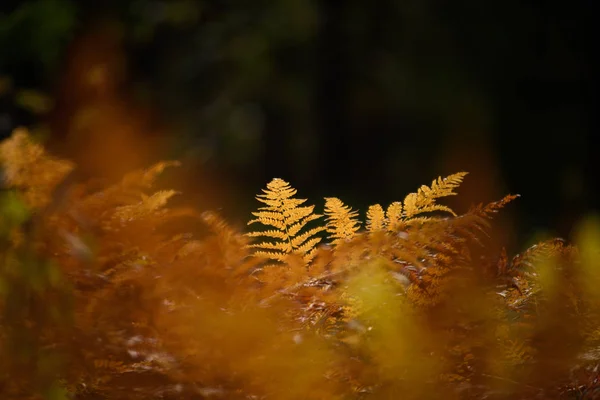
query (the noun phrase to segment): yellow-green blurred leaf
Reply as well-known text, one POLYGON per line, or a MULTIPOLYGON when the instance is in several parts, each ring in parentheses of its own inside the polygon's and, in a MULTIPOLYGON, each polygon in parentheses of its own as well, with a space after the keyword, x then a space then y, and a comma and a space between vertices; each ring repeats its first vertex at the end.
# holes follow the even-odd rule
POLYGON ((30 111, 35 114, 42 114, 47 113, 51 109, 53 105, 53 101, 47 96, 37 91, 31 90, 20 90, 15 97, 15 101, 19 106, 24 108, 30 111))

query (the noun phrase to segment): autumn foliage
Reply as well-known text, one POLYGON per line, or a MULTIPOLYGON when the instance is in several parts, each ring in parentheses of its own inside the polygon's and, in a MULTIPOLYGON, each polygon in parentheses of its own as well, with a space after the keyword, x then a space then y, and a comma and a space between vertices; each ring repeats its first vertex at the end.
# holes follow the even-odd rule
POLYGON ((543 241, 513 256, 490 253, 488 236, 493 230, 491 217, 518 196, 511 195, 486 205, 476 205, 462 215, 439 202, 443 197, 455 195, 467 173, 440 178, 390 205, 370 205, 362 221, 360 213, 333 196, 325 199, 321 215, 284 179, 273 179, 256 199, 261 203, 245 232, 234 228, 213 211, 169 207, 169 199, 179 193, 156 187, 156 179, 167 168, 178 166, 177 162, 164 162, 124 176, 120 182, 100 188, 74 178, 77 166, 51 156, 22 129, 0 144, 3 185, 0 201, 0 392, 1 399, 204 399, 465 399, 600 398, 598 371, 600 360, 600 226, 593 218, 580 225, 577 248, 560 240, 543 241), (192 218, 207 228, 201 237, 164 228, 192 218))

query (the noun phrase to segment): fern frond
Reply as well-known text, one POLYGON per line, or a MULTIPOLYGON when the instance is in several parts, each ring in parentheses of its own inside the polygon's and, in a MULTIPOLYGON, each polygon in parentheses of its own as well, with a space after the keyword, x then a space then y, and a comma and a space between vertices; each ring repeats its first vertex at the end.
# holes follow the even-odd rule
POLYGON ((180 166, 180 162, 176 161, 161 161, 146 169, 133 171, 127 174, 122 178, 120 185, 124 188, 133 188, 138 187, 147 188, 151 188, 154 184, 157 178, 166 168, 180 166))
MULTIPOLYGON (((83 199, 79 206, 82 212, 92 215, 97 215, 104 211, 126 206, 138 207, 140 204, 139 200, 141 191, 153 188, 156 178, 167 168, 180 165, 180 163, 175 161, 162 161, 149 168, 134 171, 129 173, 122 178, 121 181, 102 190, 89 195, 83 199)), ((127 210, 122 208, 121 212, 127 210)), ((158 199, 156 197, 153 201, 158 199)))
POLYGON ((478 236, 482 234, 486 237, 491 226, 489 221, 490 217, 490 214, 496 213, 510 202, 519 197, 519 195, 508 195, 498 201, 492 202, 486 205, 480 204, 472 208, 465 214, 458 217, 454 218, 453 226, 456 232, 464 236, 472 239, 481 245, 478 236))
POLYGON ((386 216, 388 223, 388 230, 393 231, 397 230, 399 228, 402 218, 402 211, 403 207, 401 202, 397 201, 390 204, 386 211, 386 216))
POLYGON ((113 214, 113 218, 117 219, 123 222, 136 220, 147 216, 159 210, 166 205, 167 202, 170 198, 179 193, 173 190, 163 190, 155 193, 150 196, 141 195, 142 199, 139 203, 135 204, 118 207, 113 214))
POLYGON ((275 228, 262 231, 253 231, 246 234, 247 237, 265 237, 272 240, 249 245, 250 248, 263 249, 254 252, 255 256, 265 257, 280 262, 285 262, 286 256, 292 253, 302 254, 306 263, 310 262, 314 255, 314 249, 321 239, 315 236, 326 228, 318 227, 301 232, 308 223, 322 217, 318 214, 313 214, 314 206, 301 206, 307 200, 292 198, 298 192, 282 179, 276 178, 267 184, 267 190, 263 189, 263 193, 255 198, 266 205, 257 211, 252 213, 256 218, 248 222, 248 225, 256 223, 275 228))
POLYGON ((427 212, 440 211, 444 211, 456 216, 453 210, 446 206, 436 204, 435 201, 437 198, 456 195, 454 191, 461 183, 463 179, 467 174, 466 172, 460 172, 444 178, 438 177, 438 179, 433 181, 430 187, 423 185, 416 193, 412 193, 407 196, 404 201, 404 217, 411 218, 416 215, 427 212))
POLYGON ((382 230, 387 226, 387 222, 384 210, 379 204, 369 206, 367 213, 367 231, 372 232, 382 230))
POLYGON ((357 219, 358 213, 357 211, 353 211, 350 207, 345 205, 340 199, 332 197, 330 198, 326 198, 325 209, 325 214, 327 217, 326 231, 330 234, 329 237, 332 240, 332 244, 338 244, 343 241, 348 240, 353 238, 360 227, 360 223, 357 219))
POLYGON ((221 246, 225 248, 231 245, 232 246, 242 247, 246 245, 247 239, 236 230, 231 227, 222 217, 215 212, 210 211, 206 211, 201 214, 200 218, 209 228, 212 232, 220 241, 221 246))
POLYGON ((500 209, 504 208, 507 204, 511 202, 517 198, 521 196, 517 194, 518 195, 508 195, 498 201, 487 204, 485 207, 481 208, 481 213, 487 216, 489 214, 498 212, 500 209))
POLYGON ((548 259, 555 258, 564 254, 568 254, 572 249, 568 247, 562 239, 553 239, 537 243, 530 247, 520 254, 515 255, 507 267, 507 273, 512 273, 516 275, 524 272, 533 270, 535 265, 539 265, 548 259))

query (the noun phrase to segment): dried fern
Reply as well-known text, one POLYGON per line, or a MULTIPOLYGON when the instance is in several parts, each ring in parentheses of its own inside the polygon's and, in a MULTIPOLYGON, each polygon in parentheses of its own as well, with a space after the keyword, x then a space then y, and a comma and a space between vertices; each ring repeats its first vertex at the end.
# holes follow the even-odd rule
POLYGON ((103 210, 113 210, 117 208, 121 208, 120 214, 124 217, 128 210, 132 211, 136 209, 141 212, 142 209, 158 209, 172 196, 177 192, 168 191, 156 192, 149 196, 143 193, 144 190, 151 189, 154 185, 157 178, 166 168, 174 166, 180 166, 179 162, 171 161, 162 161, 146 169, 137 170, 129 173, 118 183, 85 197, 77 206, 85 213, 96 215, 103 210), (121 207, 130 207, 129 209, 121 207))
POLYGON ((444 211, 456 216, 453 210, 446 206, 440 205, 435 203, 435 199, 457 194, 453 191, 462 183, 463 178, 468 174, 465 172, 460 172, 444 178, 438 177, 438 179, 433 181, 430 187, 423 185, 416 193, 412 193, 406 196, 404 200, 404 217, 411 218, 419 214, 436 211, 444 211))
POLYGON ((142 200, 135 204, 117 207, 112 217, 123 222, 126 221, 131 221, 146 217, 158 211, 163 208, 171 197, 177 194, 177 192, 172 190, 162 190, 164 191, 159 191, 149 196, 141 194, 142 200))
POLYGON ((370 206, 367 212, 367 231, 372 232, 385 229, 387 225, 387 221, 385 213, 383 209, 380 204, 376 204, 370 206))
POLYGON ((467 173, 461 172, 443 178, 439 177, 433 181, 431 187, 424 185, 420 187, 416 193, 412 193, 406 196, 403 203, 399 201, 394 202, 390 204, 385 212, 379 203, 370 206, 367 212, 367 221, 366 225, 367 231, 372 232, 380 230, 386 230, 393 232, 401 230, 406 226, 424 222, 429 219, 424 217, 416 217, 420 214, 437 211, 447 212, 456 217, 455 212, 447 206, 436 204, 435 199, 457 194, 454 191, 460 184, 467 173))
POLYGON ((307 200, 293 198, 298 192, 282 179, 275 178, 267 185, 267 189, 263 190, 264 194, 258 195, 255 199, 267 205, 252 213, 257 218, 249 221, 248 225, 257 223, 276 229, 269 229, 262 231, 254 231, 247 233, 247 237, 264 237, 272 240, 249 245, 252 248, 259 249, 254 252, 255 256, 263 257, 280 262, 284 262, 289 254, 296 253, 302 254, 306 263, 310 262, 314 256, 316 246, 322 238, 315 236, 325 228, 317 227, 301 232, 309 222, 318 219, 321 215, 313 213, 314 206, 301 206, 307 200))
POLYGON ((403 207, 401 202, 397 201, 390 204, 386 210, 386 214, 388 225, 388 230, 392 231, 396 231, 399 227, 402 219, 402 211, 403 207))
POLYGON ((360 227, 360 223, 357 219, 358 213, 357 211, 353 211, 350 207, 345 205, 340 199, 333 197, 329 198, 326 198, 325 209, 325 214, 327 218, 326 230, 329 234, 329 238, 332 240, 332 244, 336 245, 342 242, 353 238, 360 227))

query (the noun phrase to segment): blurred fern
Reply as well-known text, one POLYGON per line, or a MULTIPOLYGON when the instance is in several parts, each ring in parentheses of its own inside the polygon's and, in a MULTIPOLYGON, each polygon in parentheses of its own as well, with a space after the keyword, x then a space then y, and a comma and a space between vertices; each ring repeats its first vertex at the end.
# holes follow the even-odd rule
POLYGON ((580 226, 576 247, 558 239, 539 243, 512 257, 505 251, 498 255, 486 252, 492 216, 518 196, 509 195, 493 203, 476 205, 462 215, 436 201, 454 194, 466 173, 439 178, 385 208, 377 203, 368 207, 364 226, 357 211, 333 196, 325 199, 324 222, 288 182, 274 178, 257 198, 263 205, 248 224, 265 228, 243 233, 214 212, 169 207, 174 190, 156 188, 156 179, 165 168, 179 164, 167 161, 128 174, 116 184, 100 188, 69 180, 75 166, 51 156, 22 129, 0 144, 0 161, 5 172, 5 186, 0 194, 0 394, 7 399, 105 396, 114 399, 137 399, 174 395, 182 399, 211 396, 236 399, 253 397, 285 399, 560 398, 594 398, 598 391, 600 305, 597 284, 599 223, 593 219, 580 226), (176 225, 183 220, 196 219, 205 229, 203 237, 162 229, 167 223, 176 225), (57 195, 62 206, 53 208, 57 195))

